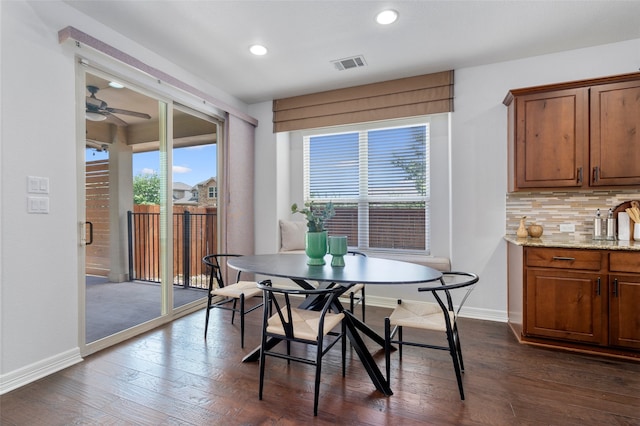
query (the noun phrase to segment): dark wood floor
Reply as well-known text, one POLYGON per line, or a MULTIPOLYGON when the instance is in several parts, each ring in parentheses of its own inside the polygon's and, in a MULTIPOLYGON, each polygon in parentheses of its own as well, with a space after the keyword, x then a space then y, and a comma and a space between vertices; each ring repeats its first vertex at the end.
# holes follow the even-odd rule
MULTIPOLYGON (((466 400, 460 401, 450 358, 446 352, 406 347, 402 364, 394 352, 391 385, 395 395, 386 398, 375 390, 354 352, 348 353, 346 378, 341 377, 339 346, 325 357, 318 418, 313 417, 313 367, 274 359, 268 359, 264 401, 258 401, 258 363, 241 363, 241 357, 259 342, 259 310, 249 315, 246 349, 239 349, 239 327, 228 324, 229 312, 214 310, 212 316, 209 340, 203 341, 204 312, 200 311, 142 336, 90 356, 84 362, 2 396, 0 401, 1 425, 67 425, 72 424, 113 425, 210 425, 225 424, 261 425, 338 424, 363 425, 640 425, 640 363, 562 352, 518 344, 506 324, 464 319, 460 323, 466 370, 464 381, 466 400)), ((387 309, 368 307, 367 322, 379 331, 387 309)), ((379 364, 384 369, 383 352, 375 353, 379 364)))

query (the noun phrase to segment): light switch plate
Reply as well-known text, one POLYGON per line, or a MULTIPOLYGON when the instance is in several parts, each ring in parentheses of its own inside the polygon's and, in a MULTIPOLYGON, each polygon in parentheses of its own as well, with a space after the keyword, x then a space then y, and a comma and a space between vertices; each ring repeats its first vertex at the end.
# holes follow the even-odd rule
POLYGON ((49 194, 49 178, 45 177, 27 176, 28 188, 28 193, 43 194, 49 194))
POLYGON ((43 196, 29 196, 27 198, 28 204, 27 209, 28 213, 35 214, 49 214, 49 197, 43 196))

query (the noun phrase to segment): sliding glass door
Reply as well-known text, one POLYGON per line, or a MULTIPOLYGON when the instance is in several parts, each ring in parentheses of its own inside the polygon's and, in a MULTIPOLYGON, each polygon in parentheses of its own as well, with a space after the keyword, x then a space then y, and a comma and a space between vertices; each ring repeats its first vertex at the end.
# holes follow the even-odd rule
MULTIPOLYGON (((97 70, 85 73, 86 84, 85 194, 84 258, 85 262, 84 302, 85 343, 99 349, 153 327, 156 319, 202 302, 206 294, 205 272, 200 265, 202 256, 217 246, 217 166, 216 145, 219 125, 216 121, 206 116, 179 106, 97 70)), ((95 351, 90 348, 84 354, 95 351)))

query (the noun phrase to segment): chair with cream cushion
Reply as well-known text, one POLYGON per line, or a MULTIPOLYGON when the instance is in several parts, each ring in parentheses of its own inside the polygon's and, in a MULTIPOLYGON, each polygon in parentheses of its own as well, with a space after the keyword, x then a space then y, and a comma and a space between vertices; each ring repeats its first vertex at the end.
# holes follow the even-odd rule
POLYGON ((398 304, 389 317, 385 318, 384 324, 385 332, 385 359, 387 380, 390 381, 390 361, 391 345, 397 344, 399 349, 399 358, 402 359, 402 350, 404 345, 443 350, 448 350, 452 358, 461 399, 465 400, 461 375, 464 371, 464 366, 457 323, 458 313, 479 279, 476 274, 463 272, 444 272, 438 284, 417 289, 421 292, 431 292, 437 303, 428 303, 420 301, 406 301, 398 300, 398 304), (448 345, 430 344, 403 340, 403 327, 425 330, 444 332, 448 341, 448 345), (456 299, 457 309, 453 306, 456 299), (393 338, 397 333, 398 339, 393 338))
POLYGON ((204 334, 206 340, 209 322, 210 310, 214 308, 218 308, 232 311, 231 324, 233 324, 236 312, 240 314, 241 330, 241 347, 244 347, 245 314, 252 312, 262 306, 262 302, 259 302, 247 309, 245 305, 246 301, 256 296, 260 296, 262 292, 257 286, 257 282, 253 281, 240 281, 241 271, 237 273, 235 284, 226 285, 223 278, 223 273, 226 269, 226 260, 231 257, 236 257, 241 256, 236 254, 212 254, 203 257, 203 262, 209 267, 210 272, 204 334), (227 305, 232 302, 231 308, 227 305))
POLYGON ((314 393, 314 415, 317 415, 321 373, 323 356, 338 342, 342 342, 342 375, 345 376, 345 358, 346 350, 344 314, 331 312, 330 308, 338 296, 345 290, 338 285, 333 285, 328 288, 306 290, 306 289, 279 288, 273 287, 269 279, 259 283, 258 287, 264 292, 263 327, 260 356, 259 399, 263 399, 265 364, 266 357, 269 356, 307 364, 316 366, 314 393), (316 350, 313 358, 304 356, 306 349, 299 354, 293 354, 290 345, 294 342, 315 346, 316 350), (309 310, 296 308, 291 305, 296 300, 296 296, 300 296, 299 301, 303 301, 302 297, 307 298, 315 297, 314 306, 319 310, 309 310), (274 350, 281 341, 286 342, 286 352, 274 350), (332 331, 339 326, 341 331, 332 331))

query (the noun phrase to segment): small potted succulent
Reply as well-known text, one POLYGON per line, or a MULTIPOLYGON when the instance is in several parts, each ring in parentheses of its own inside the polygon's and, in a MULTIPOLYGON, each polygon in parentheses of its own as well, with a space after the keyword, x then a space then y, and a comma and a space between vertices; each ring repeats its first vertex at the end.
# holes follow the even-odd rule
POLYGON ((308 258, 307 265, 325 265, 324 257, 327 252, 327 232, 325 229, 325 222, 335 216, 335 211, 332 202, 327 203, 324 209, 316 208, 313 202, 304 203, 304 208, 300 209, 296 203, 292 204, 291 209, 291 214, 298 213, 303 214, 306 218, 308 231, 305 236, 305 250, 308 258))

